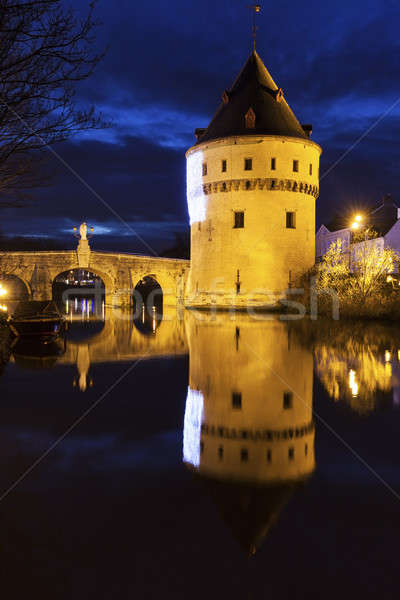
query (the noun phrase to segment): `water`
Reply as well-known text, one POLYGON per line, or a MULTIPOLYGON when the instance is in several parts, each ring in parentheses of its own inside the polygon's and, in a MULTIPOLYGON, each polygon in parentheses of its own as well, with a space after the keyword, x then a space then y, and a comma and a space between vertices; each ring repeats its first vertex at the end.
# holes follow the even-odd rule
POLYGON ((1 346, 4 365, 0 379, 0 519, 1 527, 0 560, 3 590, 11 597, 95 599, 118 597, 193 599, 216 598, 397 598, 399 511, 400 350, 398 326, 379 323, 285 323, 275 319, 253 321, 244 315, 230 316, 185 313, 184 319, 165 309, 162 320, 151 315, 133 322, 129 315, 100 306, 95 309, 89 303, 68 310, 69 328, 65 344, 1 346))

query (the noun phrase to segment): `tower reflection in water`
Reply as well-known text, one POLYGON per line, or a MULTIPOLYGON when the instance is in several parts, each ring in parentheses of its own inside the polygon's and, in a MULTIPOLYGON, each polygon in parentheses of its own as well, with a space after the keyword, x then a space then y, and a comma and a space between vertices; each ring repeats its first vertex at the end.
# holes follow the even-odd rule
POLYGON ((260 321, 237 315, 233 322, 228 315, 218 314, 214 320, 204 314, 201 321, 189 314, 185 320, 190 356, 190 374, 184 421, 183 444, 183 460, 204 482, 223 518, 242 547, 251 555, 256 551, 293 491, 308 479, 315 467, 314 448, 314 427, 312 415, 313 361, 311 352, 292 340, 285 324, 276 320, 260 321))

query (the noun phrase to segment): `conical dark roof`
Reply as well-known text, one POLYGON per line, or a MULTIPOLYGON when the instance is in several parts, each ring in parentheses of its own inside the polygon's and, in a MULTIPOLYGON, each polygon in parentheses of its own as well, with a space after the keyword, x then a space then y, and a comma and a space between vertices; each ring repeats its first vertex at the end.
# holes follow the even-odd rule
POLYGON ((254 50, 235 81, 231 89, 223 93, 223 100, 207 129, 203 130, 196 130, 199 144, 214 139, 238 135, 277 135, 308 139, 308 135, 296 118, 256 51, 254 50), (255 113, 255 123, 253 128, 246 127, 246 115, 250 108, 255 113))
POLYGON ((283 508, 295 490, 299 487, 300 483, 291 481, 266 487, 236 482, 223 481, 201 476, 200 478, 211 496, 222 518, 231 530, 234 537, 248 556, 255 553, 259 548, 271 527, 277 520, 283 508))

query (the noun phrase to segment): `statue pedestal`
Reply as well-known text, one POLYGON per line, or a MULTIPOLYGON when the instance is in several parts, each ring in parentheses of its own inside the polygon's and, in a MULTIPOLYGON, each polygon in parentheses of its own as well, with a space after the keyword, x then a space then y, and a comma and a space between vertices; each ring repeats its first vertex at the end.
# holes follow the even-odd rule
POLYGON ((89 243, 87 239, 85 240, 80 239, 77 249, 77 255, 79 268, 87 268, 89 267, 90 257, 90 248, 89 243))

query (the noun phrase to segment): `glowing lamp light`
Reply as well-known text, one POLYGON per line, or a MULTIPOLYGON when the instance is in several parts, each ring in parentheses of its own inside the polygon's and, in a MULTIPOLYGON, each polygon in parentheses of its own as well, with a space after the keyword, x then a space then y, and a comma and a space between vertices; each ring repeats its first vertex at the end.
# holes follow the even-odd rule
POLYGON ((196 390, 192 390, 189 386, 186 402, 184 419, 183 442, 183 461, 196 467, 200 467, 200 453, 201 429, 203 414, 204 398, 202 392, 196 390))
POLYGON ((391 354, 387 349, 385 352, 385 362, 389 362, 391 359, 391 354))
POLYGON ((351 225, 351 228, 355 230, 359 228, 360 227, 360 223, 358 221, 354 221, 351 225))
POLYGON ((391 275, 388 275, 386 279, 386 280, 388 283, 392 281, 393 279, 391 275))
POLYGON ((0 297, 5 296, 7 294, 7 290, 4 288, 3 287, 1 283, 0 285, 0 297))
POLYGON ((8 310, 6 305, 1 305, 0 303, 0 311, 4 312, 8 312, 6 311, 8 310))
POLYGON ((356 215, 355 217, 355 221, 357 222, 361 222, 362 220, 362 216, 360 215, 356 215))

